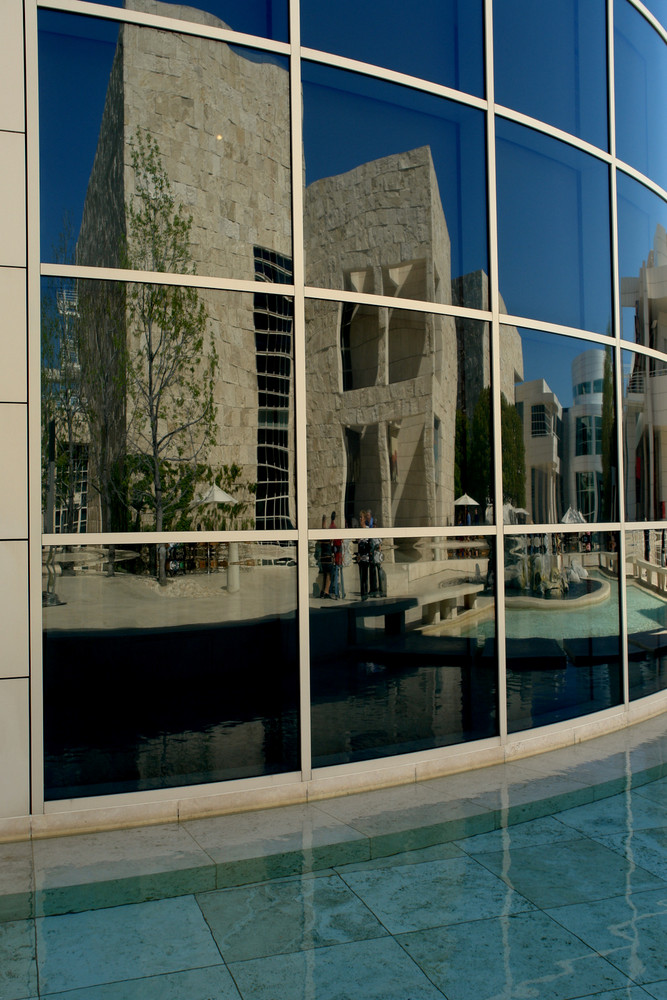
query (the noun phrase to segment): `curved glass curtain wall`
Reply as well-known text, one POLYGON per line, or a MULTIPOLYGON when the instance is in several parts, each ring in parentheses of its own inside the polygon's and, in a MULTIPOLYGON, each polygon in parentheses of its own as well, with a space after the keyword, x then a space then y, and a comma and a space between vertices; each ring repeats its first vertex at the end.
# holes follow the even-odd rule
POLYGON ((406 23, 403 3, 337 4, 334 16, 312 0, 291 12, 306 52, 290 48, 286 2, 218 0, 190 5, 132 0, 133 21, 97 18, 50 7, 39 12, 43 594, 46 798, 59 799, 303 772, 513 734, 601 711, 662 690, 667 600, 667 316, 666 153, 658 116, 667 63, 666 32, 627 0, 537 5, 520 0, 493 0, 486 19, 483 2, 421 0, 406 23), (485 44, 494 48, 496 110, 487 103, 485 44), (613 37, 616 80, 608 80, 607 37, 613 37))

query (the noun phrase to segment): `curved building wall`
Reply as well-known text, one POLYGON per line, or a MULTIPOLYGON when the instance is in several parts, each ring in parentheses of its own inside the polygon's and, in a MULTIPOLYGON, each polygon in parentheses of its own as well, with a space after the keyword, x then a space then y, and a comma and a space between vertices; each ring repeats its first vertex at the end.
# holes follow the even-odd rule
POLYGON ((334 20, 313 0, 212 0, 191 6, 151 0, 105 6, 96 18, 94 4, 10 0, 2 48, 0 131, 6 225, 0 267, 8 324, 0 392, 0 437, 6 486, 0 519, 0 585, 8 637, 0 666, 0 818, 10 836, 26 832, 29 815, 69 814, 100 807, 168 816, 188 798, 192 809, 241 808, 450 771, 576 740, 663 710, 667 703, 662 667, 667 606, 667 340, 665 143, 659 109, 667 75, 667 27, 639 0, 564 2, 544 9, 515 0, 422 0, 408 25, 403 5, 339 3, 334 20))

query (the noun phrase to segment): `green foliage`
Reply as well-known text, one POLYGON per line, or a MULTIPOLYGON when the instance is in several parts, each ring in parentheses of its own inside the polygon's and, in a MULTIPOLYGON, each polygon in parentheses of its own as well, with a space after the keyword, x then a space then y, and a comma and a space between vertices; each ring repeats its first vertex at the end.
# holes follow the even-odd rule
POLYGON ((507 401, 506 397, 501 392, 501 427, 503 466, 503 503, 510 503, 515 507, 525 507, 526 468, 525 463, 525 447, 523 437, 523 427, 521 419, 515 407, 507 401))
MULTIPOLYGON (((467 492, 483 507, 493 499, 493 467, 491 449, 491 390, 488 386, 481 391, 474 409, 468 439, 469 443, 467 455, 467 484, 462 480, 460 493, 467 492)), ((525 451, 522 422, 517 410, 501 392, 501 429, 503 464, 503 502, 519 507, 525 506, 525 451)))

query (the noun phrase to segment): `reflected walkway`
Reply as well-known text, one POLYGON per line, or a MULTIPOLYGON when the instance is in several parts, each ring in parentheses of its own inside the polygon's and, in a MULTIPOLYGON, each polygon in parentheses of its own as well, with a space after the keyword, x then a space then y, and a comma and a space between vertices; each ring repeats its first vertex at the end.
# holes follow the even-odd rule
POLYGON ((667 999, 667 715, 614 734, 532 758, 407 786, 239 815, 194 819, 175 824, 0 845, 0 996, 5 1000, 56 996, 73 1000, 116 1000, 132 998, 207 1000, 338 1000, 348 996, 365 1000, 483 1000, 489 998, 667 999))

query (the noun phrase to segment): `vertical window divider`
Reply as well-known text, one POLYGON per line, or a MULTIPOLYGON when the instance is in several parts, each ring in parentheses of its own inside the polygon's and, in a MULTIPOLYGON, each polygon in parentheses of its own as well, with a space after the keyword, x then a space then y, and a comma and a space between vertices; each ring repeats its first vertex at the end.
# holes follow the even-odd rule
POLYGON ((505 632, 504 555, 504 540, 502 474, 501 412, 500 391, 500 322, 496 169, 495 146, 495 105, 493 51, 493 0, 485 0, 485 64, 487 109, 486 113, 487 125, 487 197, 491 323, 492 430, 494 482, 494 513, 496 530, 495 572, 496 640, 498 709, 498 729, 501 745, 507 742, 507 718, 505 632))
POLYGON ((296 504, 298 537, 297 550, 297 610, 299 665, 299 728, 301 771, 302 781, 309 781, 312 775, 311 760, 310 638, 309 633, 308 533, 307 454, 306 428, 307 424, 306 393, 304 244, 303 223, 304 191, 304 174, 302 128, 300 13, 298 0, 290 0, 290 108, 292 175, 292 223, 294 302, 294 377, 296 485, 296 504))
POLYGON ((608 72, 607 76, 609 148, 612 157, 610 167, 610 199, 612 290, 612 317, 614 340, 614 350, 617 468, 617 506, 616 517, 620 524, 618 552, 618 581, 623 704, 627 712, 629 704, 629 674, 626 579, 625 484, 625 467, 623 449, 623 395, 619 257, 618 234, 616 143, 615 124, 614 4, 614 0, 607 0, 607 40, 608 72))

